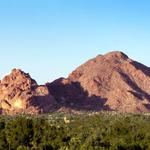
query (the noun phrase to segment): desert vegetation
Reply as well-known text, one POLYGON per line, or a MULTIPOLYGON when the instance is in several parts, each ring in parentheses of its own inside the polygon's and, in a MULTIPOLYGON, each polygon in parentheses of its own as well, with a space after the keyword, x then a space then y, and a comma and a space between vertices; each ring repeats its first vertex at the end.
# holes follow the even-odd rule
POLYGON ((31 150, 92 150, 99 150, 103 149, 117 150, 133 150, 137 149, 140 150, 150 149, 150 116, 148 115, 129 114, 109 113, 105 112, 95 113, 85 112, 87 113, 81 113, 77 115, 61 113, 52 113, 44 115, 36 116, 23 115, 15 116, 0 116, 0 149, 3 150, 31 150))

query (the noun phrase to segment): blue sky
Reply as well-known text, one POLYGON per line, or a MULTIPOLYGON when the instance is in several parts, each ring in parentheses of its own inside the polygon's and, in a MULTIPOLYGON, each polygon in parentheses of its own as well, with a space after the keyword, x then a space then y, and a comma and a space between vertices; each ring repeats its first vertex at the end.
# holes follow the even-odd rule
POLYGON ((20 68, 26 72, 27 72, 41 84, 55 79, 62 76, 66 76, 75 68, 90 58, 94 57, 99 54, 103 54, 113 50, 119 50, 124 52, 132 58, 150 66, 150 0, 0 0, 0 65, 1 63, 0 72, 0 78, 9 73, 14 68, 20 68))

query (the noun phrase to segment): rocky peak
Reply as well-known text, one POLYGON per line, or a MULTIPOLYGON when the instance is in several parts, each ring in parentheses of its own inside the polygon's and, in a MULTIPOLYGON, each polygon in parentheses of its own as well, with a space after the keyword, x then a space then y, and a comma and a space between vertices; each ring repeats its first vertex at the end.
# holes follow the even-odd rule
POLYGON ((113 51, 111 52, 110 52, 104 55, 105 58, 108 59, 120 59, 127 60, 128 58, 128 56, 122 52, 120 51, 113 51))
POLYGON ((36 81, 32 79, 28 73, 26 73, 19 69, 13 69, 11 73, 3 78, 1 81, 1 84, 9 84, 7 85, 14 84, 19 84, 17 85, 23 84, 27 84, 29 86, 33 86, 37 85, 36 81))
MULTIPOLYGON (((64 84, 64 82, 56 83, 60 81, 58 81, 49 85, 49 89, 53 91, 54 95, 58 96, 59 94, 61 100, 63 96, 62 102, 64 100, 71 103, 71 102, 75 103, 74 101, 78 102, 78 106, 81 109, 89 109, 94 110, 98 109, 101 110, 103 109, 124 112, 149 112, 150 110, 150 69, 142 64, 132 60, 125 54, 121 52, 117 51, 113 51, 104 55, 99 55, 80 66, 71 73, 67 79, 62 79, 69 82, 68 84, 64 84)), ((73 107, 76 109, 78 107, 73 107)), ((68 106, 71 107, 73 106, 68 106)))
POLYGON ((35 113, 48 112, 54 102, 55 101, 53 97, 49 92, 48 88, 45 86, 39 86, 34 79, 32 79, 28 73, 26 73, 19 69, 13 69, 11 73, 3 78, 3 80, 1 80, 0 87, 0 96, 1 108, 3 111, 3 113, 11 114, 20 113, 28 113, 30 114, 35 113))

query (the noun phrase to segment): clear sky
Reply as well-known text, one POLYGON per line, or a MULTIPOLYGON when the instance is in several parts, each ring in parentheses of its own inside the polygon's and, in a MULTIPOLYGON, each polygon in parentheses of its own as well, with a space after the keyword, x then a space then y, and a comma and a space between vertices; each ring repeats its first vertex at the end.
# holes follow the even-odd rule
POLYGON ((14 68, 20 68, 26 72, 29 72, 31 76, 41 84, 55 79, 62 76, 66 76, 78 66, 90 58, 94 57, 99 54, 103 54, 113 50, 119 50, 124 52, 132 58, 150 66, 150 0, 0 0, 0 74, 0 78, 9 73, 14 68))

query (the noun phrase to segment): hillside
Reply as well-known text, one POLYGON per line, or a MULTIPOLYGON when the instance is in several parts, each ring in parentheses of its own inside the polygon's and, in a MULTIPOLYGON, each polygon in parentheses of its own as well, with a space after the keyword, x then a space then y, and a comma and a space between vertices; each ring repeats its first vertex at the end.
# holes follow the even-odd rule
POLYGON ((121 52, 115 51, 109 53, 105 55, 98 55, 97 57, 90 60, 80 66, 70 74, 67 79, 61 78, 48 85, 51 92, 65 107, 78 110, 106 110, 124 112, 149 112, 150 110, 150 69, 142 64, 139 63, 131 59, 126 55, 121 52))

